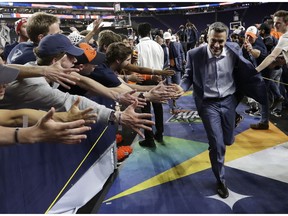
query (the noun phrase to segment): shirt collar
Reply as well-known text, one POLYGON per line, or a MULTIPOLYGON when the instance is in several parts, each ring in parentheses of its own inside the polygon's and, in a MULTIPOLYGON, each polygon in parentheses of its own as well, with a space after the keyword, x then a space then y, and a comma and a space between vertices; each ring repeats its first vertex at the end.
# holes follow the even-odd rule
POLYGON ((217 59, 223 58, 227 56, 227 48, 224 46, 222 53, 221 52, 220 56, 214 56, 211 52, 208 45, 207 46, 208 59, 217 58, 215 59, 219 58, 217 59))
POLYGON ((150 37, 142 37, 144 38, 140 38, 139 41, 144 41, 151 40, 150 37))

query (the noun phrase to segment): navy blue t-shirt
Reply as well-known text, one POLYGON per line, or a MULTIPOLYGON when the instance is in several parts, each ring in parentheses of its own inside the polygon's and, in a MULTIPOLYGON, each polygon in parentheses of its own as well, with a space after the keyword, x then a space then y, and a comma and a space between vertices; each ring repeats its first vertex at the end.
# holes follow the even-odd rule
MULTIPOLYGON (((121 83, 116 74, 104 63, 99 65, 95 68, 95 69, 88 77, 96 81, 109 88, 110 87, 117 87, 122 84, 121 83)), ((109 108, 113 109, 115 105, 114 100, 105 98, 106 97, 98 96, 91 96, 90 94, 89 98, 98 103, 104 105, 109 108)), ((71 86, 70 90, 65 89, 62 87, 60 87, 60 90, 64 91, 68 91, 69 93, 73 93, 79 95, 85 95, 87 91, 78 86, 71 86)))
POLYGON ((257 65, 260 65, 262 61, 266 58, 268 54, 267 49, 263 41, 260 37, 258 37, 255 42, 252 46, 253 46, 253 49, 257 49, 260 50, 261 54, 260 55, 256 60, 257 60, 257 65))
MULTIPOLYGON (((256 67, 261 64, 261 62, 265 59, 268 54, 266 47, 263 41, 260 37, 258 37, 255 42, 256 43, 252 44, 253 49, 258 49, 261 53, 259 57, 255 59, 251 54, 249 54, 247 50, 243 48, 242 50, 243 52, 243 56, 247 59, 252 62, 255 67, 256 67)), ((261 72, 262 75, 267 76, 268 72, 269 74, 269 69, 268 67, 264 69, 261 72)))
POLYGON ((7 58, 7 63, 10 64, 25 64, 28 62, 32 61, 36 61, 36 57, 34 54, 33 49, 37 46, 33 44, 35 43, 29 42, 21 42, 13 48, 7 58))
MULTIPOLYGON (((98 82, 107 87, 118 87, 120 84, 121 86, 121 82, 117 77, 117 76, 107 65, 103 63, 95 68, 95 69, 88 77, 98 82)), ((71 94, 82 95, 84 96, 87 92, 88 91, 84 89, 79 86, 75 85, 69 85, 71 89, 67 89, 61 86, 58 87, 58 89, 64 92, 68 92, 71 94)))
POLYGON ((13 48, 19 44, 18 41, 15 41, 15 42, 11 44, 7 44, 4 49, 3 54, 3 60, 7 60, 7 58, 9 54, 12 50, 13 48))
POLYGON ((107 87, 117 87, 121 85, 121 81, 120 81, 115 73, 108 67, 106 63, 105 63, 98 65, 95 69, 88 77, 95 80, 103 85, 107 87))
POLYGON ((260 56, 256 59, 255 58, 250 56, 247 50, 243 48, 242 50, 243 52, 243 56, 250 61, 251 61, 251 58, 253 58, 257 61, 254 63, 255 62, 251 62, 253 63, 255 67, 261 64, 261 63, 266 57, 268 55, 266 47, 262 39, 258 37, 255 42, 256 43, 252 44, 253 49, 257 49, 261 52, 260 56))

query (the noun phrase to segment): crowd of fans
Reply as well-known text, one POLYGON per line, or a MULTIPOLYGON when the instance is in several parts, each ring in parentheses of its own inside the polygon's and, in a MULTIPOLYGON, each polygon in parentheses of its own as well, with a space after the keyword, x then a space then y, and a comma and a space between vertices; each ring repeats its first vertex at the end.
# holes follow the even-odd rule
MULTIPOLYGON (((1 128, 0 145, 12 145, 17 143, 56 142, 71 144, 80 142, 86 138, 85 131, 90 130, 89 124, 113 124, 130 128, 145 139, 138 143, 143 147, 156 148, 155 140, 159 143, 164 143, 163 110, 163 103, 168 103, 171 114, 177 113, 182 108, 177 106, 176 100, 184 93, 182 83, 189 78, 196 93, 199 89, 192 74, 196 64, 191 57, 200 50, 209 50, 218 58, 217 50, 225 52, 231 58, 231 53, 225 47, 226 40, 232 43, 243 57, 260 73, 265 82, 267 99, 263 98, 257 101, 249 92, 240 95, 238 103, 246 98, 249 109, 245 110, 246 115, 261 116, 260 123, 251 125, 252 129, 269 130, 269 114, 279 117, 287 102, 287 95, 286 86, 281 84, 287 80, 287 36, 288 16, 287 11, 278 11, 271 17, 266 17, 258 24, 245 28, 241 26, 231 31, 226 31, 222 24, 217 23, 200 32, 192 22, 180 25, 178 31, 174 32, 170 29, 159 31, 152 36, 151 32, 152 26, 148 23, 140 23, 131 35, 119 34, 115 31, 104 29, 101 25, 102 20, 94 20, 92 30, 79 31, 73 27, 67 32, 60 31, 60 19, 53 15, 42 12, 37 12, 28 19, 20 19, 14 24, 19 40, 5 46, 1 54, 0 81, 0 115, 1 128), (107 99, 113 104, 111 108, 90 99, 92 95, 98 95, 107 99), (22 116, 29 115, 28 122, 28 127, 20 127, 24 124, 22 116), (153 119, 151 112, 151 103, 155 114, 153 119)), ((209 91, 211 79, 204 89, 204 102, 210 94, 215 96, 213 86, 209 91)), ((230 113, 236 126, 244 117, 240 114, 230 113)), ((215 146, 211 144, 211 163, 213 168, 214 154, 215 146)), ((225 185, 221 185, 219 195, 225 199, 225 185)), ((228 90, 234 94, 234 85, 228 90)), ((206 122, 205 115, 201 115, 202 120, 206 122)), ((212 78, 216 75, 210 74, 212 78)))

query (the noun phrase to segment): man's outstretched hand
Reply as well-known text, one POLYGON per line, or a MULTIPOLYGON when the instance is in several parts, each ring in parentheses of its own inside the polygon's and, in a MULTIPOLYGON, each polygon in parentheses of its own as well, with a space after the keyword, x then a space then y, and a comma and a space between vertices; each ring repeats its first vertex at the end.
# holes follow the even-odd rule
POLYGON ((134 103, 130 105, 122 112, 117 112, 115 113, 118 123, 119 124, 123 125, 132 129, 137 132, 140 136, 144 138, 144 134, 142 133, 140 129, 150 130, 151 132, 152 128, 152 125, 156 124, 151 120, 150 119, 152 118, 152 114, 148 113, 136 113, 135 110, 136 109, 138 105, 138 101, 135 101, 134 103), (120 114, 121 116, 121 117, 119 116, 120 114), (120 123, 119 121, 120 119, 120 123))

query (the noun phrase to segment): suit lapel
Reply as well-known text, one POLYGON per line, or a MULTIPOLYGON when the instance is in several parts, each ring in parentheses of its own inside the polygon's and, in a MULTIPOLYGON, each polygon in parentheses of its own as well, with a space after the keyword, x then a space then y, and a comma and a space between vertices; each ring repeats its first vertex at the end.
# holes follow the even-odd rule
POLYGON ((206 78, 205 80, 207 69, 207 58, 208 54, 207 53, 207 49, 205 45, 201 50, 201 52, 199 56, 199 62, 198 60, 199 64, 199 71, 201 79, 201 81, 200 81, 204 89, 205 82, 206 78))

